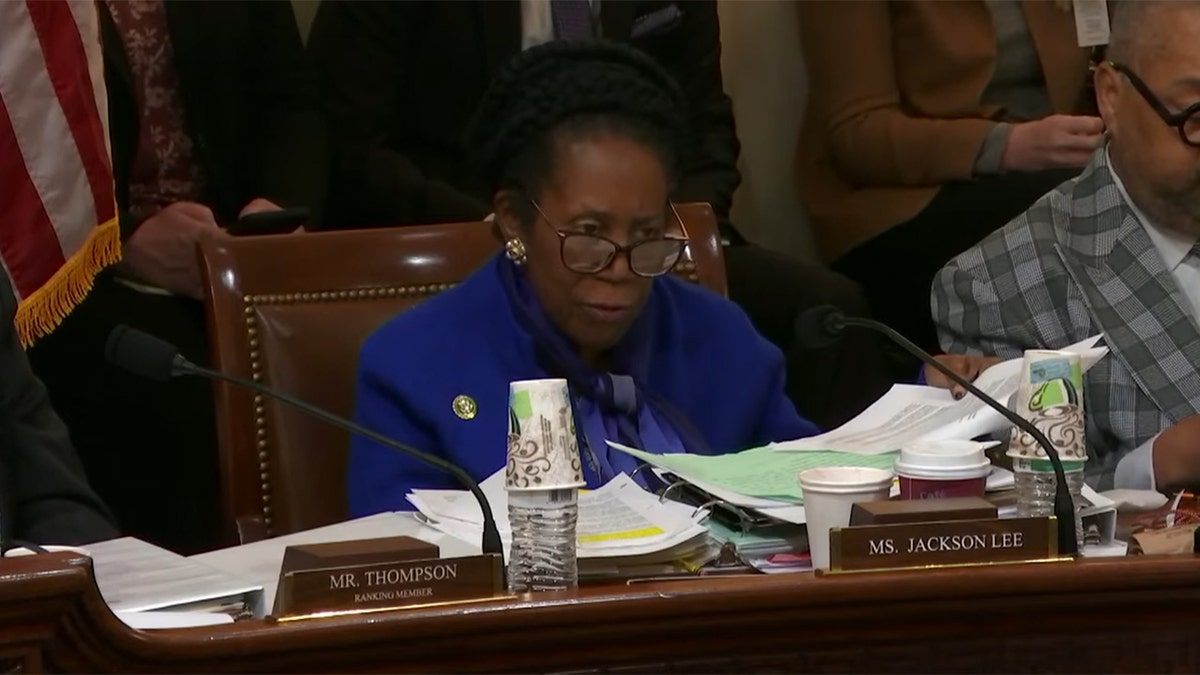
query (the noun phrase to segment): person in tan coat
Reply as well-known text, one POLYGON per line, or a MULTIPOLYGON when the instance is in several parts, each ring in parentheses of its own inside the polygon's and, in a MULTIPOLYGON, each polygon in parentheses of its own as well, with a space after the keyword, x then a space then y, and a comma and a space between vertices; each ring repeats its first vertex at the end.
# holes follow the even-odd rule
POLYGON ((1091 50, 1078 45, 1072 2, 1059 0, 822 0, 797 3, 803 51, 810 79, 809 99, 798 147, 799 188, 823 256, 838 270, 863 284, 875 315, 929 350, 937 349, 929 301, 932 277, 948 260, 1025 210, 1035 199, 1080 171, 1104 137, 1088 81, 1091 50))

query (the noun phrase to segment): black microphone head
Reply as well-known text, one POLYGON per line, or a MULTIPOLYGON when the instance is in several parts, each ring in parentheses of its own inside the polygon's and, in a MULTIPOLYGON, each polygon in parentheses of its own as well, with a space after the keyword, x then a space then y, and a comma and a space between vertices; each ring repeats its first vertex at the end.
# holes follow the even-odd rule
POLYGON ((108 362, 130 372, 155 381, 166 381, 177 374, 176 368, 183 360, 175 346, 149 334, 122 324, 114 328, 110 333, 106 342, 105 357, 108 362))
POLYGON ((795 323, 795 336, 799 345, 807 349, 820 349, 834 344, 839 338, 844 326, 843 320, 844 316, 842 311, 832 305, 825 305, 807 309, 799 315, 795 323))

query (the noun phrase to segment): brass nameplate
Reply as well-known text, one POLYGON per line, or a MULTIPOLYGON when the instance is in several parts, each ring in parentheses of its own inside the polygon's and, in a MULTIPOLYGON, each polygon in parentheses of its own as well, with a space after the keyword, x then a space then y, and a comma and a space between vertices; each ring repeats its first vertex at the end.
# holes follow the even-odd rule
POLYGON ((496 553, 469 557, 407 560, 281 572, 273 617, 281 619, 292 617, 373 611, 417 605, 452 603, 497 597, 504 593, 501 559, 496 553))
POLYGON ((846 572, 964 565, 1046 561, 1058 559, 1056 518, 986 519, 856 526, 830 529, 830 572, 846 572))

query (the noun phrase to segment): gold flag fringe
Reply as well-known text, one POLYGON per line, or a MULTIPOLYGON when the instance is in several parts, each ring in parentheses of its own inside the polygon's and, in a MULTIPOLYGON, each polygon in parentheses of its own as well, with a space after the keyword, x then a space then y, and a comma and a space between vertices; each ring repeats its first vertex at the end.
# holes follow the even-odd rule
POLYGON ((108 266, 120 260, 121 254, 119 222, 115 217, 92 230, 83 246, 66 260, 65 264, 39 289, 20 302, 16 313, 15 324, 22 345, 29 348, 37 339, 51 333, 87 295, 92 288, 95 275, 108 266))

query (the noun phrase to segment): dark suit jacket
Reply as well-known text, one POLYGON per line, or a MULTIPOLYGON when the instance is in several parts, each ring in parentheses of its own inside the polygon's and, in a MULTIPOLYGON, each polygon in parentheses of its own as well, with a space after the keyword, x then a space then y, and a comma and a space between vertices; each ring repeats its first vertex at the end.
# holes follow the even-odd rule
POLYGON ((88 485, 81 465, 70 443, 67 430, 53 409, 45 389, 32 372, 13 325, 16 303, 6 276, 0 273, 0 534, 5 545, 14 540, 45 544, 81 544, 116 537, 117 531, 107 510, 88 485))
MULTIPOLYGON (((489 187, 471 173, 461 136, 493 74, 521 49, 521 4, 518 0, 375 2, 324 2, 317 12, 308 47, 322 76, 335 153, 335 169, 328 220, 334 226, 363 226, 462 221, 482 218, 492 210, 489 187)), ((604 36, 629 43, 651 55, 679 80, 690 101, 697 140, 674 197, 681 201, 707 201, 724 220, 740 178, 736 163, 739 151, 730 99, 725 95, 721 78, 719 28, 715 2, 632 2, 605 0, 599 5, 604 36), (661 25, 651 20, 673 15, 675 7, 682 15, 661 25)))
MULTIPOLYGON (((241 208, 254 197, 264 197, 284 207, 308 206, 315 221, 320 218, 326 189, 328 154, 325 124, 314 71, 309 67, 290 2, 286 0, 210 1, 170 0, 165 7, 187 127, 208 185, 207 203, 220 223, 234 222, 241 208)), ((137 149, 139 122, 130 68, 123 44, 106 10, 101 13, 114 171, 123 233, 126 238, 137 226, 128 213, 128 181, 137 149)))

